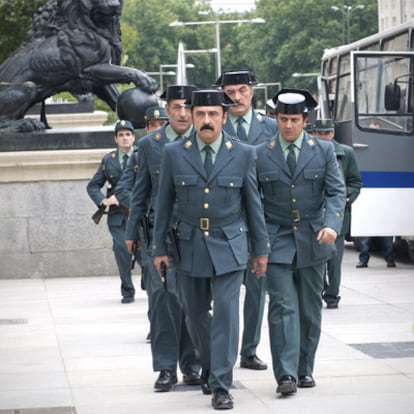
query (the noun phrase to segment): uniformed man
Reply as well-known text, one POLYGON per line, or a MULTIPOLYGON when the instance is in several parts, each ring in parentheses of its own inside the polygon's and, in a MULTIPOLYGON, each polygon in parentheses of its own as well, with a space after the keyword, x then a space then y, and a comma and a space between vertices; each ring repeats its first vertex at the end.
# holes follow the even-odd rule
MULTIPOLYGON (((252 104, 254 93, 253 85, 258 82, 249 70, 232 70, 223 73, 216 82, 237 105, 229 108, 227 120, 223 130, 232 136, 236 136, 242 141, 254 145, 267 141, 277 134, 276 120, 261 114, 253 108, 252 104)), ((256 279, 247 277, 245 281, 245 291, 243 315, 244 327, 240 352, 241 358, 240 367, 256 370, 266 370, 268 365, 257 356, 257 347, 259 343, 265 302, 265 278, 256 279)))
POLYGON ((329 141, 333 143, 335 152, 346 187, 346 204, 342 229, 338 234, 335 243, 336 253, 327 263, 324 285, 323 298, 328 309, 336 309, 340 300, 339 294, 341 278, 341 271, 345 239, 350 230, 351 210, 351 206, 358 196, 362 185, 362 181, 355 157, 354 150, 349 146, 341 144, 334 139, 335 133, 334 125, 332 119, 319 119, 314 121, 311 127, 313 136, 329 141))
MULTIPOLYGON (((115 195, 119 202, 128 209, 130 205, 130 198, 133 186, 135 182, 138 169, 138 153, 136 149, 130 157, 127 165, 119 181, 115 191, 115 195)), ((162 106, 152 106, 146 109, 145 117, 146 131, 147 134, 155 130, 160 128, 168 122, 168 117, 165 110, 162 106)), ((146 290, 145 285, 148 279, 148 271, 146 262, 142 260, 141 249, 135 248, 135 256, 133 260, 135 260, 141 265, 141 287, 146 290)), ((150 334, 149 332, 146 339, 149 343, 150 340, 150 334)), ((148 308, 148 316, 150 321, 150 308, 148 308)))
POLYGON ((125 228, 128 214, 128 210, 120 204, 114 193, 118 183, 131 155, 135 149, 134 142, 135 141, 134 128, 131 122, 127 120, 119 120, 115 126, 115 142, 119 148, 104 156, 94 176, 87 185, 87 191, 89 195, 98 207, 104 208, 109 207, 107 223, 113 240, 113 250, 120 275, 121 281, 121 285, 122 303, 130 303, 134 302, 135 291, 131 275, 131 255, 128 251, 125 245, 125 228), (108 189, 106 196, 101 190, 107 181, 108 189))
POLYGON ((255 276, 249 270, 247 278, 261 277, 266 270, 268 242, 256 179, 255 166, 256 153, 253 147, 233 139, 221 129, 226 120, 226 108, 232 103, 222 90, 200 90, 193 92, 190 103, 195 130, 189 138, 166 146, 163 155, 155 223, 154 264, 161 274, 161 264, 165 263, 168 269, 171 265, 165 235, 170 226, 173 210, 176 205, 176 242, 179 260, 176 264, 178 289, 192 338, 200 352, 202 368, 202 391, 205 395, 213 392, 212 405, 215 409, 233 409, 233 402, 229 392, 232 382, 232 371, 237 358, 239 334, 239 300, 240 288, 248 260, 247 228, 252 242, 252 266, 255 276))
POLYGON ((267 287, 269 296, 268 317, 270 339, 274 376, 278 384, 276 392, 285 395, 296 393, 296 387, 308 388, 316 385, 313 376, 315 355, 320 337, 323 281, 326 262, 335 252, 335 240, 341 230, 345 204, 345 189, 332 144, 318 139, 304 131, 308 110, 318 105, 307 90, 283 89, 274 97, 279 134, 272 140, 257 147, 257 171, 260 187, 263 193, 264 210, 271 246, 267 276, 267 287))
MULTIPOLYGON (((128 164, 124 171, 116 189, 115 194, 119 202, 129 209, 131 192, 135 181, 138 168, 138 154, 136 150, 129 159, 128 164)), ((165 110, 162 106, 152 106, 147 108, 145 113, 146 133, 148 134, 153 131, 160 128, 168 122, 168 116, 165 110)))
POLYGON ((164 108, 160 106, 152 106, 146 109, 145 119, 146 125, 146 132, 149 133, 155 130, 160 128, 168 122, 168 116, 164 108))
POLYGON ((158 208, 158 199, 157 194, 162 150, 167 143, 189 136, 192 130, 192 122, 190 110, 182 105, 196 88, 192 85, 169 85, 161 96, 166 102, 165 108, 170 121, 161 128, 139 139, 138 162, 138 174, 131 194, 130 215, 128 221, 125 239, 129 250, 132 251, 133 242, 142 243, 142 251, 143 261, 148 267, 148 278, 145 282, 150 308, 150 329, 153 370, 160 373, 154 385, 156 391, 171 391, 177 382, 177 361, 183 374, 183 383, 190 385, 200 385, 200 379, 199 371, 200 367, 199 356, 188 333, 184 318, 184 314, 178 300, 177 294, 174 267, 168 273, 166 286, 164 286, 153 264, 151 248, 153 235, 154 215, 158 208), (138 228, 142 229, 139 236, 138 228))

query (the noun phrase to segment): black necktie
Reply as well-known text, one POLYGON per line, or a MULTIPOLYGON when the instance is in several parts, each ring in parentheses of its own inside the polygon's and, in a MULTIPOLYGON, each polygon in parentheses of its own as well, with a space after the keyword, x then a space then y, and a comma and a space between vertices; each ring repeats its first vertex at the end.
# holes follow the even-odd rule
POLYGON ((124 170, 126 168, 128 160, 128 156, 129 155, 125 154, 123 156, 122 166, 122 170, 124 170))
POLYGON ((213 166, 212 157, 212 148, 208 145, 207 144, 204 148, 205 153, 204 166, 204 167, 208 177, 209 176, 213 166))
POLYGON ((243 117, 239 117, 237 120, 237 125, 238 123, 237 130, 237 135, 240 140, 243 141, 247 142, 247 137, 245 127, 244 129, 243 124, 244 120, 243 117))
POLYGON ((288 148, 289 150, 289 152, 287 156, 287 164, 291 173, 292 177, 293 176, 296 168, 296 159, 295 148, 295 144, 289 144, 288 148))

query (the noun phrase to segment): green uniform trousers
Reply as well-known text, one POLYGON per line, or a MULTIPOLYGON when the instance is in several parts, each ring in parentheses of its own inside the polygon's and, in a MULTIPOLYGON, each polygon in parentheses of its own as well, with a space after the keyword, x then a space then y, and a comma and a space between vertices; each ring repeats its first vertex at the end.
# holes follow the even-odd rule
POLYGON ((320 337, 321 327, 322 296, 325 262, 314 266, 297 269, 292 264, 279 264, 269 263, 267 271, 267 287, 269 296, 268 319, 274 378, 278 381, 283 375, 290 375, 294 377, 313 374, 314 362, 316 352, 320 337))

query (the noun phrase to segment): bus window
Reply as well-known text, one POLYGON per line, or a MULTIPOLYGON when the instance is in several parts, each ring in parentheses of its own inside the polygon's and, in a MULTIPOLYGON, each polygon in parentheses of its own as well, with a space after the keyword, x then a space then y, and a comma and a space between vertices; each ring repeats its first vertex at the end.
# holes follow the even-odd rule
POLYGON ((363 128, 367 128, 371 122, 378 121, 381 123, 383 130, 406 134, 412 129, 412 108, 410 95, 412 94, 412 77, 410 70, 412 63, 410 57, 396 57, 388 55, 387 56, 365 57, 359 57, 356 62, 355 71, 356 80, 355 84, 356 120, 358 127, 363 128), (399 93, 399 102, 392 107, 385 105, 385 92, 391 90, 389 85, 397 85, 396 89, 399 93))

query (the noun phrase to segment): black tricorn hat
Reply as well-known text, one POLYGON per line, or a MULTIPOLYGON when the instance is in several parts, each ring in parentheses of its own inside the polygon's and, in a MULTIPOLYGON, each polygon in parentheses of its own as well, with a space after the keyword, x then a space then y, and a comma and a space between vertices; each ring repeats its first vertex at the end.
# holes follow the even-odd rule
POLYGON ((316 108, 318 104, 309 91, 304 89, 288 88, 282 88, 272 99, 276 106, 275 110, 277 113, 292 114, 301 114, 306 113, 310 110, 316 108))
POLYGON ((191 108, 195 106, 222 106, 223 108, 227 108, 231 106, 235 106, 237 105, 224 91, 215 89, 200 89, 192 92, 191 98, 186 100, 185 105, 191 108))
POLYGON ((215 85, 223 86, 228 85, 236 85, 243 84, 252 85, 257 84, 257 81, 253 74, 248 70, 235 70, 231 71, 224 71, 221 75, 216 81, 215 85))
POLYGON ((165 91, 164 91, 160 97, 160 98, 165 100, 168 101, 174 99, 187 99, 191 97, 191 93, 195 90, 197 90, 197 87, 193 85, 169 85, 165 91))

